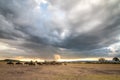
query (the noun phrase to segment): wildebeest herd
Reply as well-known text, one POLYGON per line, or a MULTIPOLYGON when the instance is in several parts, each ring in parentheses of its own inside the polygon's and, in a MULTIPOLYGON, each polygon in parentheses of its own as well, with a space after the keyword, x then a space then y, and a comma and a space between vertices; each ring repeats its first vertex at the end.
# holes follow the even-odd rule
POLYGON ((68 65, 64 62, 58 62, 54 61, 48 62, 47 61, 43 62, 36 62, 38 61, 32 62, 34 61, 26 62, 19 62, 21 61, 16 62, 8 61, 7 64, 10 65, 35 65, 33 66, 38 65, 68 65))

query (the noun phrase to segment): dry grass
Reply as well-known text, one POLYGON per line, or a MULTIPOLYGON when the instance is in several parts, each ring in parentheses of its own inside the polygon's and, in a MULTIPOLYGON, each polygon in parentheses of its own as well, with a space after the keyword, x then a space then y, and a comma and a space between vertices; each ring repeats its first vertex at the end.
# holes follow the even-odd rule
POLYGON ((0 63, 0 80, 120 80, 120 64, 76 64, 60 65, 50 65, 34 66, 28 66, 16 65, 12 66, 11 64, 11 66, 3 63, 0 63))

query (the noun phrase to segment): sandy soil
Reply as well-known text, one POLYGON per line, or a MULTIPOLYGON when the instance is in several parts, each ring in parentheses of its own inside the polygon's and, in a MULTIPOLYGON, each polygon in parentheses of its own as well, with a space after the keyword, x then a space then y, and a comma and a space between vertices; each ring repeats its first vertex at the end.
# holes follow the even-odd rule
POLYGON ((75 64, 59 65, 46 65, 36 66, 20 65, 9 65, 4 63, 0 63, 0 80, 120 80, 120 64, 75 64))

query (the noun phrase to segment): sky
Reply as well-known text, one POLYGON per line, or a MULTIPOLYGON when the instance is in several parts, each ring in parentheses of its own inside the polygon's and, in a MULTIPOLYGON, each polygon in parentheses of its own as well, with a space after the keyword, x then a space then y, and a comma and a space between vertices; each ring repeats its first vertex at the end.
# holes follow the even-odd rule
POLYGON ((0 58, 31 58, 35 57, 41 59, 51 59, 56 55, 60 55, 62 59, 63 58, 70 58, 68 59, 77 58, 86 58, 107 57, 120 57, 120 0, 0 0, 0 58))

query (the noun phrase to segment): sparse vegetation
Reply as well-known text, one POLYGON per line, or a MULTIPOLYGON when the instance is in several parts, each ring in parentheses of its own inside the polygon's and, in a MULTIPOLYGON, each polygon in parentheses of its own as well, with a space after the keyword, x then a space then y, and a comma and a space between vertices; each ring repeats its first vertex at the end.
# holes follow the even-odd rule
POLYGON ((106 61, 105 58, 101 58, 100 57, 99 62, 105 62, 106 61))
POLYGON ((12 66, 6 65, 6 63, 4 62, 0 62, 0 80, 120 80, 120 64, 83 64, 77 63, 75 64, 71 63, 67 63, 67 65, 42 65, 36 66, 26 65, 28 66, 24 65, 21 66, 17 65, 12 66))
POLYGON ((114 61, 119 62, 120 61, 118 57, 114 57, 113 60, 114 61))

